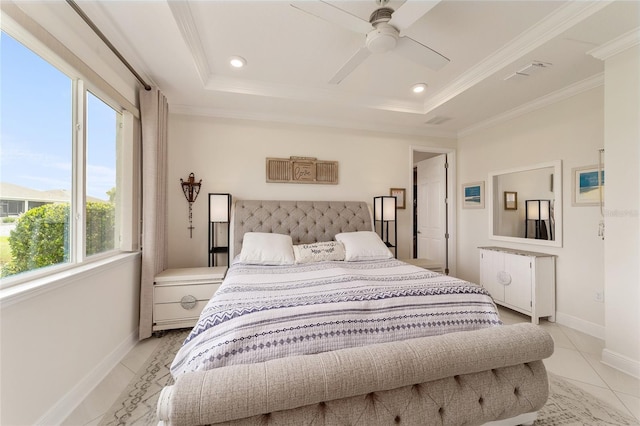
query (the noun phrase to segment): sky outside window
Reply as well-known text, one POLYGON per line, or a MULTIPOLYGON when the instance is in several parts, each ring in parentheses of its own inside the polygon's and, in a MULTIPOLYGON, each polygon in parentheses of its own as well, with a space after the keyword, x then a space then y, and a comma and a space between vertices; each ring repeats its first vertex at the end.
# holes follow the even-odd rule
MULTIPOLYGON (((0 181, 14 184, 37 190, 67 190, 70 194, 72 178, 72 83, 71 79, 2 31, 0 42, 0 92, 0 181)), ((93 95, 88 95, 87 100, 91 123, 90 157, 88 157, 87 172, 92 178, 87 182, 87 196, 108 201, 107 192, 115 186, 115 171, 116 112, 93 95)))

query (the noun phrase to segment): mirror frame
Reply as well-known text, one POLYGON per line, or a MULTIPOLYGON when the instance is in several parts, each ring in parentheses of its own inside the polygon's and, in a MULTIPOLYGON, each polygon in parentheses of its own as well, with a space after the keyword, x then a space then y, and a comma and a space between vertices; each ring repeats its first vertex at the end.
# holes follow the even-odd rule
POLYGON ((488 185, 489 229, 489 239, 494 240, 540 246, 563 247, 563 226, 562 215, 563 197, 562 160, 555 160, 553 161, 489 173, 488 178, 488 185), (547 240, 538 240, 529 238, 495 235, 494 230, 494 212, 496 200, 494 195, 494 179, 500 175, 540 169, 549 167, 554 167, 554 180, 553 184, 554 194, 554 207, 555 229, 554 228, 555 239, 551 241, 547 240))

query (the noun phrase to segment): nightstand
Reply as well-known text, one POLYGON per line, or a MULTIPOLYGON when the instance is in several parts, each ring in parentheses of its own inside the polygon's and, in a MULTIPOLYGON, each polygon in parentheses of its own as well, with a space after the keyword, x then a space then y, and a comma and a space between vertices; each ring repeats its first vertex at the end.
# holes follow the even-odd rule
POLYGON ((154 280, 153 305, 153 331, 181 328, 189 328, 195 325, 203 308, 220 286, 227 270, 226 266, 211 267, 185 268, 168 269, 158 274, 154 280))

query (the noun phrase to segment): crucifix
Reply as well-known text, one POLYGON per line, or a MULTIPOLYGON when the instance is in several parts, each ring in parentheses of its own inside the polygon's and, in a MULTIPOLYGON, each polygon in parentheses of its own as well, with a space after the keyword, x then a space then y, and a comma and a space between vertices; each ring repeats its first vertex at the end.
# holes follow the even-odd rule
POLYGON ((190 173, 186 182, 181 178, 180 180, 183 192, 188 202, 189 208, 189 224, 190 238, 192 238, 192 233, 194 228, 192 224, 192 205, 195 201, 199 193, 201 186, 202 180, 195 182, 195 178, 194 173, 190 173))

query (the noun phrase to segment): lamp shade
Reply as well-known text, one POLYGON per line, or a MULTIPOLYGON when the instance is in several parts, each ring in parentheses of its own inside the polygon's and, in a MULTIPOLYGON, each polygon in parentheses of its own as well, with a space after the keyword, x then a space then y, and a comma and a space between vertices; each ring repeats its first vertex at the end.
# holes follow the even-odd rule
POLYGON ((532 220, 549 220, 550 210, 550 200, 526 200, 527 214, 527 219, 532 220))
POLYGON ((396 221, 396 197, 390 196, 380 196, 378 197, 374 197, 374 204, 375 220, 380 221, 396 221))
POLYGON ((209 210, 210 222, 229 222, 230 194, 209 194, 209 210))

